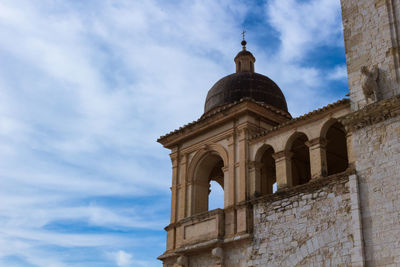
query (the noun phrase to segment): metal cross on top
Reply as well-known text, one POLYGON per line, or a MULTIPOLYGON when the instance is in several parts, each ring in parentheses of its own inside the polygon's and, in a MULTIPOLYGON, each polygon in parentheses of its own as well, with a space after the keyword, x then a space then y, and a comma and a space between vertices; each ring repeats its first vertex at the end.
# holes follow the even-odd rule
POLYGON ((243 39, 244 41, 245 39, 245 35, 246 31, 244 29, 242 33, 243 39))

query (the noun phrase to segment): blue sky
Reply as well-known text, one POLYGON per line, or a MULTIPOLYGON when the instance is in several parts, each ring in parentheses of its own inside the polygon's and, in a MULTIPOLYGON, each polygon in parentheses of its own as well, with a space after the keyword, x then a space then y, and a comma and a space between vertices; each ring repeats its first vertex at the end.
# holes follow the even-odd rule
POLYGON ((240 51, 241 31, 246 28, 248 48, 256 57, 255 71, 268 76, 278 84, 286 96, 290 113, 297 116, 345 97, 347 84, 339 0, 279 0, 257 1, 215 0, 130 1, 118 0, 0 0, 0 266, 161 266, 156 258, 165 250, 165 234, 163 228, 169 223, 171 170, 168 151, 155 141, 160 136, 201 116, 207 91, 217 80, 235 71, 233 57, 240 51))

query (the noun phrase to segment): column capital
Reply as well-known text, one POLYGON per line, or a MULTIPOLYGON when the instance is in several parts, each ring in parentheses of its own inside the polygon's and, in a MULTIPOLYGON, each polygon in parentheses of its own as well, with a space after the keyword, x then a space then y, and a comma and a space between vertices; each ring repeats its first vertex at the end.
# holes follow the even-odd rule
POLYGON ((311 140, 305 142, 305 143, 309 148, 316 147, 322 147, 322 148, 326 147, 327 143, 327 140, 326 139, 321 137, 316 137, 318 138, 315 138, 311 140))
POLYGON ((285 159, 289 159, 293 156, 293 152, 287 151, 282 151, 275 153, 271 156, 277 161, 279 161, 285 159))
POLYGON ((248 164, 249 168, 252 169, 256 169, 261 168, 263 164, 261 162, 255 161, 249 161, 248 164))

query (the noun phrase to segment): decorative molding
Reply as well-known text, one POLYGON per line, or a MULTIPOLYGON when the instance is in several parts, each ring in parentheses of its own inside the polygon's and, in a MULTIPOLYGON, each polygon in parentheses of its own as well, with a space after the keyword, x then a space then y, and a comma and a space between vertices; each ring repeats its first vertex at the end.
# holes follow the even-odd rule
POLYGON ((324 113, 340 106, 350 106, 350 100, 346 98, 339 100, 336 102, 315 110, 306 114, 290 120, 280 124, 272 129, 266 130, 250 137, 249 140, 255 140, 265 136, 271 133, 279 130, 285 127, 290 126, 296 123, 310 119, 314 118, 314 117, 324 113))
POLYGON ((316 137, 318 138, 315 138, 311 140, 305 142, 306 146, 310 148, 319 145, 317 146, 324 147, 327 145, 327 141, 326 139, 321 137, 316 137))
POLYGON ((202 131, 208 128, 212 125, 234 118, 241 114, 246 114, 251 113, 265 117, 265 119, 272 118, 277 119, 273 122, 278 123, 289 120, 292 118, 289 113, 267 104, 265 104, 246 98, 234 103, 229 104, 219 107, 214 110, 212 110, 205 114, 197 120, 185 125, 184 126, 165 135, 160 137, 157 141, 165 146, 165 147, 170 148, 182 138, 187 138, 187 137, 202 131))
POLYGON ((363 109, 359 110, 344 116, 338 119, 345 127, 347 131, 352 131, 361 129, 371 125, 376 124, 389 119, 396 117, 400 115, 400 95, 388 99, 373 103, 364 107, 363 109))
POLYGON ((367 103, 375 102, 379 100, 379 88, 378 84, 379 74, 379 69, 376 65, 370 67, 366 66, 362 66, 361 69, 361 85, 364 96, 365 99, 367 103))
POLYGON ((218 266, 223 266, 224 255, 223 254, 223 249, 221 247, 217 247, 213 249, 212 249, 211 253, 212 255, 212 259, 213 257, 216 261, 216 263, 214 263, 218 266))
POLYGON ((281 151, 279 152, 275 153, 271 156, 277 161, 282 160, 285 158, 291 158, 293 156, 293 152, 287 151, 281 151))
POLYGON ((263 164, 261 162, 255 161, 249 161, 248 164, 249 168, 252 169, 261 168, 263 164))
POLYGON ((178 257, 176 262, 173 267, 185 267, 189 266, 188 263, 188 258, 186 256, 182 255, 178 257))

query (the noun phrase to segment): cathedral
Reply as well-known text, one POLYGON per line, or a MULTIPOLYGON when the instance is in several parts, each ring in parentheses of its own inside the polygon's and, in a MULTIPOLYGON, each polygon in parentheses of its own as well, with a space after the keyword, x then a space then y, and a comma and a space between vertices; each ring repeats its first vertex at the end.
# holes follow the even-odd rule
POLYGON ((235 56, 236 72, 221 79, 209 90, 205 101, 204 114, 197 120, 159 138, 158 142, 171 151, 172 172, 170 224, 165 227, 167 238, 166 250, 159 258, 165 267, 235 266, 400 266, 400 0, 341 0, 345 47, 350 96, 296 118, 289 113, 285 97, 276 83, 264 75, 255 72, 255 57, 246 47, 246 40, 242 41, 242 50, 235 56), (209 210, 210 184, 214 180, 224 191, 224 204, 222 209, 209 210))

